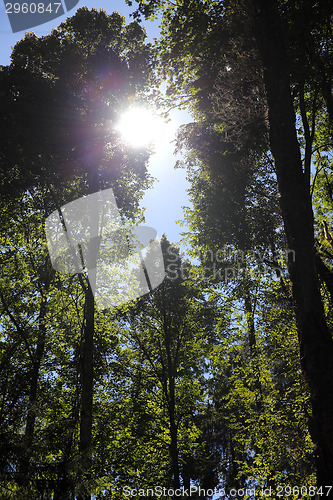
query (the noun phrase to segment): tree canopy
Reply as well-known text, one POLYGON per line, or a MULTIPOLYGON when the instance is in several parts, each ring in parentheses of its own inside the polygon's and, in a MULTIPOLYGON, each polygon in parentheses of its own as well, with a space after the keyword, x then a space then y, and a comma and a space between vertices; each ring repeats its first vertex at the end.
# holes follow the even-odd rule
POLYGON ((333 496, 331 482, 333 467, 333 378, 332 311, 333 300, 332 173, 332 7, 330 1, 294 0, 192 0, 136 0, 135 20, 127 26, 122 15, 83 8, 44 38, 28 33, 14 46, 10 66, 0 67, 1 129, 1 162, 0 389, 0 497, 6 499, 73 499, 183 496, 232 498, 333 496), (167 81, 165 104, 191 110, 193 122, 179 129, 177 143, 190 183, 190 207, 185 208, 183 242, 171 243, 165 234, 160 241, 166 277, 154 291, 128 303, 100 311, 96 307, 88 271, 66 275, 52 267, 44 229, 46 218, 65 204, 101 190, 112 188, 122 217, 133 224, 144 219, 138 203, 151 182, 147 169, 150 148, 133 148, 124 142, 115 124, 131 103, 150 104, 160 81, 167 81), (153 47, 145 43, 145 33, 139 22, 141 17, 161 19, 162 34, 153 47), (188 245, 188 256, 181 252, 180 243, 188 245))

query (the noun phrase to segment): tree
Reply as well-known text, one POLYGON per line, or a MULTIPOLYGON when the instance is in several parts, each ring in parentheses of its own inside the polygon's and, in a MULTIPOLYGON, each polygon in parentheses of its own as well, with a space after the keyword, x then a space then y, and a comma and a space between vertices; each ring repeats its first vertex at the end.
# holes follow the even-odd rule
MULTIPOLYGON (((139 199, 150 180, 145 166, 150 152, 144 149, 137 151, 124 146, 115 126, 120 113, 135 100, 144 100, 143 94, 151 80, 151 66, 148 46, 144 45, 145 33, 135 21, 126 27, 122 18, 117 12, 109 16, 104 12, 83 8, 46 37, 39 38, 30 33, 14 47, 10 66, 1 68, 1 97, 4 103, 4 112, 1 122, 2 151, 1 156, 3 206, 10 207, 8 221, 16 230, 6 238, 4 255, 11 261, 14 257, 10 246, 19 246, 19 226, 14 222, 21 203, 27 196, 31 203, 21 208, 37 214, 38 228, 35 238, 45 249, 45 234, 38 217, 45 217, 69 201, 101 189, 112 187, 124 217, 141 219, 138 209, 139 199)), ((74 283, 82 289, 84 296, 84 313, 82 318, 79 312, 82 296, 78 300, 77 320, 82 322, 82 345, 74 347, 74 356, 79 356, 80 420, 80 434, 79 445, 82 479, 76 479, 76 489, 81 481, 80 500, 90 498, 91 481, 93 409, 94 355, 94 335, 98 329, 91 288, 86 277, 82 276, 74 283)), ((49 292, 61 278, 52 271, 47 253, 38 265, 38 292, 41 298, 39 314, 34 312, 38 335, 36 348, 32 355, 32 366, 29 379, 30 391, 26 428, 27 451, 34 438, 38 387, 42 382, 41 376, 45 355, 46 317, 54 306, 54 313, 60 323, 61 312, 50 298, 49 292)), ((11 313, 15 294, 11 288, 13 295, 8 298, 8 289, 4 293, 3 306, 9 322, 19 325, 18 311, 11 313)), ((70 484, 64 480, 65 489, 61 489, 60 478, 55 495, 62 498, 69 493, 70 484)), ((21 471, 25 477, 31 456, 27 456, 21 471)), ((60 477, 68 477, 68 470, 58 472, 60 477)), ((20 298, 20 307, 24 309, 24 292, 20 298)), ((30 234, 36 234, 28 224, 26 231, 30 234)))
POLYGON ((248 334, 249 321, 242 295, 243 279, 239 277, 229 283, 228 290, 221 286, 220 301, 228 304, 234 318, 220 336, 212 352, 209 385, 209 394, 212 402, 210 426, 219 435, 215 439, 217 458, 217 469, 221 483, 227 491, 233 488, 252 488, 257 489, 271 487, 272 495, 277 494, 277 485, 313 485, 313 446, 307 429, 305 412, 310 410, 309 397, 298 363, 298 349, 297 334, 291 301, 286 297, 277 280, 273 283, 255 278, 251 283, 256 287, 250 297, 255 303, 251 335, 255 337, 255 352, 248 334))
MULTIPOLYGON (((332 9, 326 1, 319 5, 306 1, 284 1, 214 2, 194 1, 189 9, 184 2, 171 3, 153 0, 147 2, 139 1, 138 12, 149 17, 157 10, 163 9, 164 40, 161 44, 161 64, 171 81, 170 92, 192 102, 201 123, 202 111, 208 123, 206 128, 199 127, 196 132, 196 144, 191 143, 191 165, 198 163, 204 168, 194 170, 193 197, 199 196, 193 222, 197 232, 195 244, 200 248, 209 247, 211 234, 215 231, 214 242, 219 240, 221 222, 216 208, 221 198, 235 203, 230 211, 239 215, 232 227, 238 226, 240 234, 244 234, 244 205, 244 181, 254 165, 253 157, 254 153, 265 159, 266 168, 273 158, 277 179, 280 205, 288 248, 294 251, 294 259, 290 259, 289 265, 300 346, 300 360, 311 391, 312 411, 309 426, 317 451, 317 475, 318 487, 329 484, 332 468, 332 409, 332 340, 324 309, 318 281, 318 275, 326 276, 326 284, 330 281, 330 269, 322 265, 316 254, 314 236, 314 221, 310 193, 311 159, 319 120, 330 130, 331 100, 332 74, 331 57, 332 9), (229 167, 223 132, 231 130, 234 134, 234 144, 227 147, 227 153, 236 151, 229 167), (248 129, 244 125, 243 115, 253 117, 259 105, 262 119, 256 126, 251 119, 248 129), (206 218, 205 193, 210 195, 209 205, 217 218, 206 218), (233 75, 234 91, 229 91, 228 74, 233 75), (305 150, 305 159, 303 167, 300 146, 303 142, 305 150), (241 171, 239 157, 242 152, 246 167, 241 171), (299 121, 296 123, 295 108, 299 110, 299 121), (240 126, 229 127, 240 118, 240 126), (206 144, 205 130, 209 130, 210 136, 206 144), (222 172, 228 167, 229 179, 222 172), (252 145, 248 140, 251 136, 256 138, 252 145), (216 122, 222 133, 216 134, 216 122), (203 185, 205 191, 202 198, 200 189, 203 185), (247 78, 253 67, 252 78, 247 78), (186 63, 180 70, 181 60, 186 63), (212 77, 211 84, 205 76, 212 77), (230 116, 222 111, 224 106, 230 116), (312 113, 309 105, 312 100, 312 113)), ((245 234, 255 235, 257 224, 245 226, 245 234)), ((333 147, 330 140, 325 144, 319 142, 318 149, 324 151, 333 147)), ((234 234, 228 234, 227 241, 235 244, 234 234)), ((277 245, 273 225, 269 224, 273 229, 273 245, 277 245)), ((186 140, 192 136, 185 131, 186 140)), ((270 237, 266 230, 266 242, 270 237)))
MULTIPOLYGON (((1 265, 2 269, 0 281, 1 299, 2 350, 1 355, 2 400, 3 424, 2 436, 8 444, 8 453, 3 448, 2 480, 8 491, 17 491, 17 495, 26 498, 38 495, 42 489, 50 491, 57 473, 54 457, 59 458, 59 449, 71 455, 73 448, 67 449, 69 436, 73 431, 70 413, 73 394, 77 391, 75 376, 64 377, 70 352, 76 344, 79 319, 71 303, 75 297, 79 309, 80 295, 76 285, 64 282, 62 293, 59 289, 59 282, 50 263, 45 239, 43 235, 44 207, 47 197, 45 191, 41 197, 31 191, 17 202, 2 208, 2 223, 5 230, 1 239, 1 265), (62 393, 58 403, 67 417, 59 414, 57 421, 62 423, 62 433, 51 440, 47 430, 51 426, 49 418, 60 383, 74 387, 73 393, 62 393), (68 308, 72 314, 72 321, 65 320, 68 308), (71 342, 64 341, 70 330, 72 335, 71 342), (8 364, 8 355, 13 360, 8 364)), ((77 408, 76 401, 71 408, 77 408)))
POLYGON ((170 470, 169 477, 170 485, 177 489, 182 485, 186 488, 190 487, 190 481, 196 478, 190 464, 201 462, 200 448, 195 438, 201 433, 196 424, 197 415, 200 414, 205 402, 204 387, 204 376, 206 368, 206 358, 214 343, 217 334, 216 325, 219 309, 214 306, 214 301, 208 302, 200 288, 191 277, 189 264, 182 261, 179 250, 171 245, 165 236, 161 242, 166 272, 166 278, 156 290, 127 309, 124 317, 128 341, 138 360, 138 372, 150 382, 154 403, 159 405, 159 414, 156 418, 163 418, 167 424, 170 470))
POLYGON ((256 14, 255 31, 262 58, 269 113, 270 135, 271 150, 275 160, 279 189, 281 195, 280 202, 288 244, 295 250, 295 261, 288 267, 293 287, 293 295, 295 302, 300 345, 300 355, 302 366, 310 386, 312 398, 312 422, 310 428, 313 440, 317 446, 317 486, 327 486, 333 467, 333 428, 332 424, 333 410, 332 387, 333 381, 333 346, 331 333, 327 323, 320 293, 315 258, 313 220, 313 214, 309 189, 302 166, 300 150, 295 127, 295 116, 289 82, 287 55, 283 40, 283 34, 277 5, 274 1, 264 3, 255 2, 256 14))

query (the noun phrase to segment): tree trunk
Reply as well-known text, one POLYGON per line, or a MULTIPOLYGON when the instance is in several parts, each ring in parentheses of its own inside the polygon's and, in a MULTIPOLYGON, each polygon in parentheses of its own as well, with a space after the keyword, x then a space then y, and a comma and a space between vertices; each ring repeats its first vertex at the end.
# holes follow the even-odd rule
MULTIPOLYGON (((28 408, 24 438, 24 447, 20 463, 20 475, 23 485, 29 481, 29 471, 35 427, 36 418, 38 386, 40 373, 40 367, 44 356, 45 348, 46 329, 45 324, 45 318, 47 310, 47 299, 45 295, 42 299, 40 306, 38 322, 38 334, 36 346, 33 358, 33 362, 31 370, 28 408)), ((53 271, 46 270, 45 275, 41 277, 44 278, 44 293, 47 294, 50 284, 53 271)), ((44 266, 48 266, 46 262, 44 266)))
MULTIPOLYGON (((89 248, 88 262, 84 263, 88 271, 88 284, 85 290, 85 320, 84 335, 81 354, 81 410, 80 427, 79 450, 81 455, 83 476, 83 492, 78 493, 78 500, 91 500, 90 488, 91 478, 91 455, 93 412, 93 387, 94 375, 93 370, 94 358, 93 354, 94 348, 94 331, 95 323, 94 300, 94 292, 96 285, 96 268, 99 249, 92 245, 89 248)), ((96 164, 88 164, 87 178, 89 189, 89 194, 97 192, 99 187, 98 176, 98 163, 96 159, 96 164)), ((89 207, 91 238, 93 237, 94 230, 99 227, 99 223, 98 208, 91 204, 89 207)))
MULTIPOLYGON (((90 478, 91 458, 92 426, 93 412, 93 347, 94 325, 94 297, 89 283, 85 299, 85 322, 84 335, 81 356, 81 406, 80 427, 79 450, 81 457, 81 462, 83 474, 82 479, 89 489, 90 478)), ((78 500, 91 500, 91 495, 87 492, 78 494, 78 500)))
MULTIPOLYGON (((331 485, 333 474, 333 343, 326 321, 319 288, 315 262, 313 215, 309 190, 302 168, 301 156, 295 128, 295 116, 290 88, 287 53, 284 44, 282 29, 276 0, 253 0, 255 36, 260 50, 264 71, 264 80, 268 104, 271 150, 275 160, 280 196, 280 202, 288 245, 295 253, 295 259, 288 264, 295 306, 299 339, 301 363, 310 388, 313 414, 309 424, 311 436, 316 447, 317 469, 317 486, 331 485)), ((329 497, 333 499, 333 490, 329 497)))
POLYGON ((252 304, 250 285, 248 278, 245 277, 243 282, 244 292, 244 297, 245 313, 249 346, 249 360, 253 375, 253 379, 252 388, 255 393, 255 408, 259 418, 263 411, 262 396, 263 393, 261 381, 261 371, 259 354, 257 344, 254 318, 255 310, 255 302, 252 304))
POLYGON ((41 325, 39 331, 36 348, 34 355, 34 359, 31 371, 30 382, 29 399, 27 415, 24 438, 24 447, 20 463, 20 477, 23 484, 27 484, 29 480, 29 471, 35 427, 38 385, 40 370, 40 366, 44 355, 45 345, 45 330, 44 325, 41 325))
POLYGON ((172 467, 173 477, 173 485, 174 489, 180 488, 180 484, 179 475, 180 473, 179 466, 178 441, 177 428, 175 420, 175 416, 174 399, 172 401, 171 396, 172 396, 170 393, 169 419, 170 417, 170 451, 172 467))
POLYGON ((180 488, 180 474, 179 463, 178 440, 178 431, 176 422, 175 405, 176 407, 175 398, 175 384, 174 367, 172 359, 171 352, 170 341, 168 337, 168 332, 166 332, 165 339, 165 345, 167 354, 168 364, 168 388, 169 388, 167 396, 168 406, 169 419, 170 423, 170 455, 172 467, 173 479, 173 485, 174 489, 180 488))

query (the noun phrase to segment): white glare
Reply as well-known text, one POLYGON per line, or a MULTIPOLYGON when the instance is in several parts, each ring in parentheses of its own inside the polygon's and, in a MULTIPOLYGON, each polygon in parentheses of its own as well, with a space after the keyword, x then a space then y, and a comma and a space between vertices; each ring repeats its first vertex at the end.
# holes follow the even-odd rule
POLYGON ((141 107, 133 107, 126 111, 122 116, 118 124, 117 128, 124 140, 134 147, 143 147, 152 144, 156 146, 171 141, 170 128, 167 123, 164 122, 162 118, 155 115, 149 110, 141 107))

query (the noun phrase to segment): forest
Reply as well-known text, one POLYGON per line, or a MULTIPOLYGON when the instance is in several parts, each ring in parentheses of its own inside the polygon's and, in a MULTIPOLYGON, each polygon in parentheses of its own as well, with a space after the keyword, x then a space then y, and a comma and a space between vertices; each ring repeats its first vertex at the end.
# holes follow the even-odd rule
MULTIPOLYGON (((12 50, 10 65, 0 67, 0 163, 1 264, 0 283, 0 500, 123 500, 127 498, 260 499, 333 498, 333 37, 333 3, 323 0, 125 0, 134 9, 131 23, 118 13, 83 7, 44 37, 28 31, 12 50), (182 156, 176 167, 186 169, 191 205, 184 209, 182 241, 172 242, 165 233, 156 247, 153 233, 145 233, 147 252, 141 263, 149 289, 130 297, 130 285, 122 285, 127 298, 100 308, 96 300, 96 264, 89 264, 88 251, 99 253, 101 241, 97 233, 88 243, 77 244, 76 255, 83 265, 60 266, 50 251, 46 223, 54 213, 69 242, 63 207, 103 191, 113 192, 122 225, 132 229, 146 222, 139 202, 154 180, 147 169, 152 147, 130 148, 113 125, 132 102, 164 112, 173 108, 188 110, 192 122, 179 127, 175 148, 182 156), (147 43, 142 20, 159 20, 162 34, 154 43, 147 43), (156 274, 162 261, 164 280, 157 281, 156 274)), ((125 276, 122 261, 114 263, 115 250, 106 244, 103 270, 125 276)), ((123 231, 117 227, 116 245, 121 245, 123 231)), ((76 239, 84 229, 83 212, 76 239)), ((138 248, 129 243, 130 254, 138 248)))

